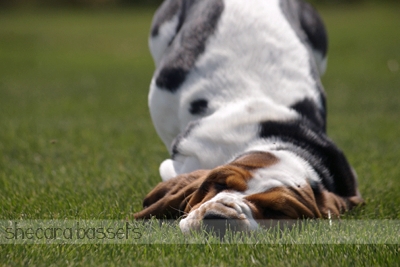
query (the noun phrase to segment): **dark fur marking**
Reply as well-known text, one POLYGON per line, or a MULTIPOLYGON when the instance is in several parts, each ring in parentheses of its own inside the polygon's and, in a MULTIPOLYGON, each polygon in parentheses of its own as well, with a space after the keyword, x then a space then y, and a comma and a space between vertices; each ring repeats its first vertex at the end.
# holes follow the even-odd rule
POLYGON ((283 12, 298 36, 302 42, 310 44, 313 49, 319 51, 324 57, 327 53, 328 47, 328 39, 324 24, 320 16, 310 4, 305 2, 302 0, 295 1, 291 0, 281 0, 281 7, 283 12))
POLYGON ((312 100, 306 98, 301 101, 298 102, 291 106, 291 108, 295 110, 304 117, 306 118, 313 123, 320 129, 324 129, 325 132, 325 113, 320 110, 312 100))
POLYGON ((204 114, 207 110, 208 105, 208 101, 204 99, 200 99, 193 101, 190 105, 189 112, 193 115, 199 115, 204 114))
POLYGON ((185 79, 188 72, 188 71, 183 68, 177 67, 164 67, 157 76, 156 83, 158 87, 163 89, 164 88, 168 90, 169 91, 173 92, 182 84, 185 79))
MULTIPOLYGON (((310 50, 318 50, 325 58, 328 48, 328 38, 323 21, 322 20, 319 15, 311 5, 301 0, 296 1, 288 0, 281 0, 280 3, 281 8, 285 16, 293 29, 303 44, 305 44, 308 49, 310 54, 310 58, 315 57, 310 50)), ((320 94, 320 99, 322 108, 318 111, 319 117, 321 117, 321 121, 320 125, 326 133, 326 99, 323 87, 319 77, 319 72, 315 61, 310 60, 311 75, 316 82, 317 88, 320 94)))
POLYGON ((328 47, 328 39, 324 25, 322 20, 319 15, 311 5, 303 1, 299 1, 301 11, 300 16, 300 23, 308 38, 313 48, 319 51, 324 57, 327 53, 328 47))
MULTIPOLYGON (((356 182, 349 164, 343 153, 335 145, 325 134, 306 119, 302 119, 285 122, 280 122, 272 121, 262 122, 260 126, 260 137, 264 138, 277 137, 283 141, 294 145, 307 152, 308 155, 304 154, 303 156, 307 161, 311 161, 310 154, 316 160, 320 161, 311 165, 318 166, 323 166, 329 173, 329 175, 323 174, 321 178, 324 186, 332 192, 342 196, 352 196, 356 195, 356 182), (329 176, 333 179, 333 183, 329 177, 329 176)), ((323 170, 317 167, 316 171, 320 174, 323 170)), ((298 150, 300 155, 305 152, 298 150)))
POLYGON ((186 78, 187 74, 191 71, 194 66, 197 59, 205 50, 207 40, 214 32, 224 7, 222 0, 194 0, 190 1, 186 1, 182 11, 178 28, 179 31, 170 45, 169 54, 166 54, 159 71, 156 75, 156 85, 160 88, 172 92, 177 91, 186 78))

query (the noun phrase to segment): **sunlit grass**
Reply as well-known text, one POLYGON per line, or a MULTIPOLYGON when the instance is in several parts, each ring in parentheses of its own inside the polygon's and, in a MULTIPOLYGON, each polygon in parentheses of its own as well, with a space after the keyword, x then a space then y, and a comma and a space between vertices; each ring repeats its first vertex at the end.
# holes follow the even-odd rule
MULTIPOLYGON (((147 37, 153 11, 142 9, 109 11, 47 10, 0 12, 0 220, 53 219, 124 220, 140 209, 144 195, 159 182, 158 165, 168 154, 155 132, 147 109, 147 92, 154 67, 147 46, 147 37)), ((400 169, 397 164, 400 157, 399 131, 400 105, 398 94, 400 86, 400 70, 395 68, 400 62, 400 26, 399 7, 351 6, 338 8, 322 7, 321 12, 330 34, 330 52, 328 70, 323 80, 328 97, 328 131, 330 136, 345 152, 358 174, 360 190, 368 204, 344 216, 343 220, 400 220, 400 169)), ((0 261, 6 265, 90 265, 197 266, 268 265, 277 266, 300 265, 310 266, 375 265, 395 266, 400 252, 397 244, 358 245, 361 241, 334 245, 328 242, 317 244, 312 242, 322 236, 330 237, 328 229, 310 225, 307 229, 286 232, 278 238, 266 230, 250 236, 248 244, 237 242, 218 244, 218 240, 203 233, 193 235, 187 245, 180 242, 185 239, 176 225, 143 231, 144 234, 173 244, 104 245, 100 244, 58 245, 2 245, 0 261)), ((350 230, 363 241, 377 233, 365 225, 350 230)))

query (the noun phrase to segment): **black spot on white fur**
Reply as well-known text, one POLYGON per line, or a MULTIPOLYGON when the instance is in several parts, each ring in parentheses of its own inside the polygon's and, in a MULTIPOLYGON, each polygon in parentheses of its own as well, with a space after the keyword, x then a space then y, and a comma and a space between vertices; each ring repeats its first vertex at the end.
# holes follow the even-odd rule
POLYGON ((193 101, 190 105, 189 112, 193 115, 200 115, 204 114, 207 110, 208 105, 208 101, 204 99, 200 99, 193 101))
POLYGON ((210 0, 206 1, 186 0, 182 8, 180 19, 177 30, 179 31, 171 43, 169 53, 165 55, 156 77, 156 85, 160 88, 172 92, 176 92, 185 80, 188 74, 194 66, 197 59, 206 49, 206 41, 214 32, 224 7, 223 0, 210 0))
POLYGON ((188 72, 188 70, 183 67, 175 66, 167 66, 162 69, 158 75, 156 80, 156 84, 159 88, 169 90, 167 91, 175 92, 178 88, 184 81, 188 72))

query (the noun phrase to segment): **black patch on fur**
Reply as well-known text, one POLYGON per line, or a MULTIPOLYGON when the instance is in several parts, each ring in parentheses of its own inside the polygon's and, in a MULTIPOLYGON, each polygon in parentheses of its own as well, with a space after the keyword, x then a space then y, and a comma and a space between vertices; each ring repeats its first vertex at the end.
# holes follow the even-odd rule
MULTIPOLYGON (((328 38, 323 21, 315 9, 309 4, 301 0, 294 1, 292 0, 280 0, 280 6, 285 16, 293 29, 301 41, 308 49, 310 54, 310 58, 314 56, 311 50, 315 50, 321 53, 324 58, 326 56, 328 48, 328 38)), ((315 61, 310 60, 309 65, 310 63, 311 75, 316 83, 316 87, 320 94, 320 98, 322 109, 318 110, 317 115, 320 127, 326 132, 326 96, 320 79, 320 75, 315 61)), ((317 120, 309 118, 309 119, 314 122, 317 120)))
MULTIPOLYGON (((327 110, 326 95, 323 89, 322 90, 322 85, 319 86, 321 86, 320 93, 321 91, 320 97, 322 105, 322 109, 320 111, 321 116, 323 119, 323 126, 322 128, 324 133, 326 133, 326 129, 327 125, 326 121, 327 119, 327 110)), ((321 84, 321 82, 318 83, 321 84)))
POLYGON ((169 1, 164 1, 157 11, 154 17, 151 29, 151 37, 155 37, 159 34, 159 30, 160 26, 166 22, 171 20, 176 14, 182 10, 181 6, 182 4, 182 0, 167 0, 169 1))
POLYGON ((156 83, 159 88, 166 89, 169 91, 174 92, 184 81, 188 72, 188 71, 183 68, 177 67, 166 67, 162 69, 161 70, 157 77, 156 82, 156 83))
MULTIPOLYGON (((180 0, 183 1, 182 7, 179 15, 179 19, 178 24, 176 28, 176 33, 178 33, 182 27, 184 22, 187 15, 187 11, 191 8, 189 7, 195 2, 192 0, 193 1, 184 0, 180 0)), ((171 44, 173 40, 172 39, 169 45, 171 44)))
POLYGON ((325 113, 320 110, 312 100, 306 98, 301 101, 298 102, 291 106, 291 108, 295 110, 304 117, 306 118, 313 123, 319 128, 324 130, 325 132, 325 113))
POLYGON ((304 42, 306 42, 311 45, 312 49, 319 51, 324 57, 327 53, 328 47, 328 38, 323 21, 319 15, 313 7, 308 3, 301 0, 294 1, 292 0, 281 0, 281 7, 283 12, 298 36, 304 42))
POLYGON ((208 105, 208 101, 204 99, 200 99, 193 101, 190 105, 189 112, 193 115, 199 115, 204 114, 207 110, 208 105))
POLYGON ((328 38, 326 32, 325 27, 321 18, 319 15, 311 5, 303 1, 299 1, 301 13, 300 11, 300 23, 302 28, 306 34, 310 43, 314 49, 318 51, 324 56, 327 54, 328 46, 328 38))
MULTIPOLYGON (((335 145, 323 132, 306 119, 302 119, 283 122, 272 121, 262 122, 260 126, 260 137, 265 138, 275 137, 281 140, 285 143, 289 143, 294 146, 288 150, 294 151, 297 155, 302 157, 311 164, 311 165, 320 176, 323 184, 325 188, 332 192, 342 196, 352 196, 356 195, 356 182, 349 164, 343 153, 335 145)), ((282 149, 287 149, 289 148, 282 146, 282 149)))
POLYGON ((175 158, 179 153, 179 144, 190 134, 192 130, 200 124, 200 121, 198 120, 194 120, 196 121, 191 121, 186 128, 185 131, 177 136, 176 137, 173 141, 172 146, 172 152, 171 159, 175 159, 175 158))
POLYGON ((197 59, 205 50, 207 40, 214 32, 217 26, 220 16, 223 11, 224 5, 222 0, 185 0, 177 30, 179 31, 173 40, 170 45, 169 53, 165 55, 161 65, 156 76, 156 85, 160 88, 172 92, 176 92, 185 80, 187 75, 193 68, 197 59))

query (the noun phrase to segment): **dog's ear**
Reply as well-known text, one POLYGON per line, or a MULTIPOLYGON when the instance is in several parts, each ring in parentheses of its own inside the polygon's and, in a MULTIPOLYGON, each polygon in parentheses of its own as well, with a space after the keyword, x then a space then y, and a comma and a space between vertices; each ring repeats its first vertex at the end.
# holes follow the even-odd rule
POLYGON ((365 204, 365 203, 360 194, 357 191, 357 195, 349 197, 340 196, 326 190, 322 190, 320 193, 315 196, 318 208, 323 218, 327 218, 331 216, 334 217, 339 217, 343 213, 350 210, 355 207, 365 204))
POLYGON ((214 197, 222 190, 232 190, 236 192, 244 192, 247 188, 247 182, 252 176, 250 170, 252 170, 272 165, 280 161, 273 154, 259 151, 253 151, 244 154, 237 158, 229 164, 220 166, 211 170, 210 171, 198 190, 196 190, 185 208, 185 212, 189 213, 192 209, 196 209, 200 205, 214 197))
POLYGON ((198 170, 187 174, 183 174, 164 182, 159 183, 145 198, 143 202, 143 210, 134 214, 134 219, 148 219, 154 216, 157 218, 177 218, 181 216, 194 191, 197 190, 209 172, 208 170, 198 170))
POLYGON ((313 194, 309 192, 310 190, 304 188, 299 190, 295 188, 277 187, 268 191, 248 196, 245 199, 251 203, 255 208, 253 213, 256 219, 289 219, 312 218, 320 218, 321 215, 315 202, 313 194))

